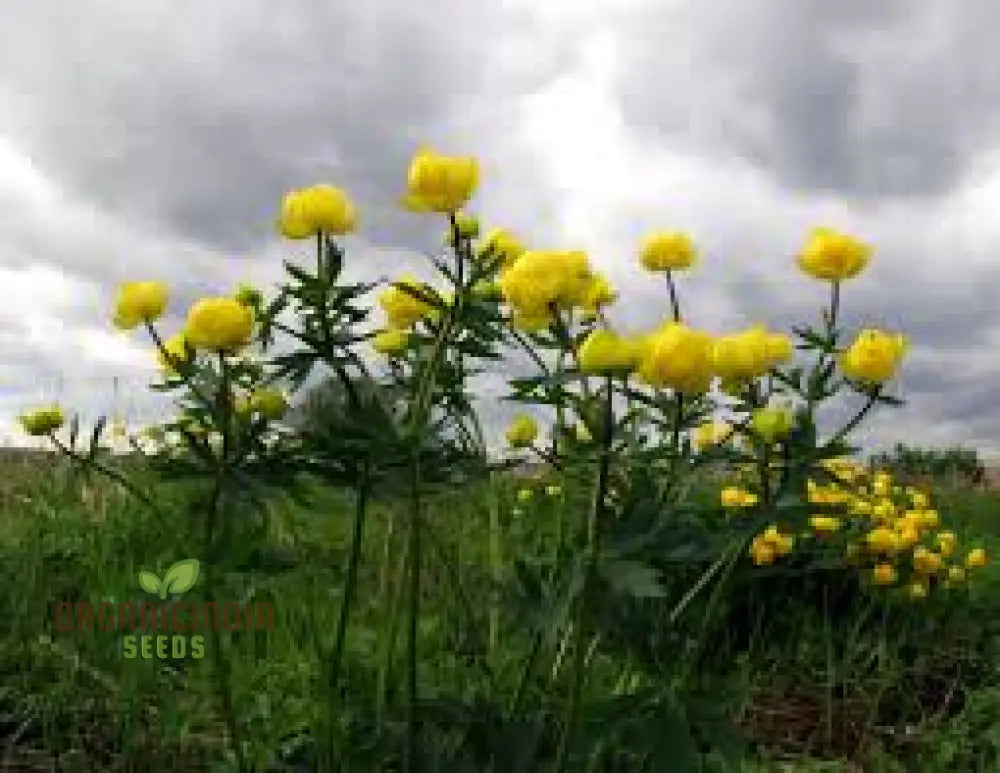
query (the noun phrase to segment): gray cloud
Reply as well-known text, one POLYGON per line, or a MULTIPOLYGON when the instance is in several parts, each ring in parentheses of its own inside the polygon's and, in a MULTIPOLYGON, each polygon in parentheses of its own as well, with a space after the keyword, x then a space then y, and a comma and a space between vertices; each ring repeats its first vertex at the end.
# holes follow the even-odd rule
MULTIPOLYGON (((815 317, 824 289, 797 275, 791 258, 810 226, 822 221, 858 233, 879 247, 873 267, 845 291, 844 324, 902 328, 916 344, 901 385, 914 395, 908 408, 878 416, 868 442, 905 430, 925 438, 968 439, 996 450, 1000 417, 989 396, 996 372, 958 367, 957 361, 990 359, 1000 321, 992 300, 1000 233, 991 225, 1000 190, 983 162, 994 150, 1000 125, 1000 59, 991 40, 1000 12, 985 4, 778 3, 597 2, 586 5, 450 3, 438 8, 381 0, 373 4, 311 2, 279 7, 257 0, 239 3, 147 2, 139 9, 104 0, 81 4, 0 2, 0 272, 1 411, 7 424, 19 404, 62 389, 68 400, 94 409, 107 402, 108 381, 117 374, 144 416, 158 408, 141 396, 141 335, 126 345, 102 338, 114 285, 123 278, 167 278, 175 291, 168 333, 194 298, 246 279, 267 284, 280 277, 280 258, 308 260, 308 245, 277 242, 272 223, 282 193, 320 180, 346 186, 359 203, 362 233, 349 239, 348 279, 427 271, 418 254, 439 247, 442 224, 396 208, 410 154, 423 141, 482 158, 485 178, 475 205, 488 225, 509 225, 535 247, 586 247, 623 293, 614 320, 630 330, 653 325, 667 314, 666 293, 635 266, 635 245, 646 228, 690 228, 704 251, 703 265, 680 281, 691 322, 717 332, 759 320, 781 328, 815 317), (48 275, 18 273, 43 266, 62 271, 66 288, 48 275)), ((482 404, 493 436, 515 408, 498 404, 499 375, 482 378, 482 404)), ((518 358, 499 370, 522 372, 518 358)))

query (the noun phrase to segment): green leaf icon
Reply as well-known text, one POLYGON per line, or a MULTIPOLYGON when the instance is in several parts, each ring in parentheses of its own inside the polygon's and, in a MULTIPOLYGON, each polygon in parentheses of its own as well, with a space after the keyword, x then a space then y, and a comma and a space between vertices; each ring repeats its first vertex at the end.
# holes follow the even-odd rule
POLYGON ((183 559, 170 567, 166 572, 159 590, 161 598, 165 598, 170 593, 184 593, 194 586, 199 576, 200 566, 198 559, 183 559))
POLYGON ((161 582, 157 575, 147 571, 140 571, 139 576, 139 583, 143 590, 152 594, 158 594, 160 590, 161 582))

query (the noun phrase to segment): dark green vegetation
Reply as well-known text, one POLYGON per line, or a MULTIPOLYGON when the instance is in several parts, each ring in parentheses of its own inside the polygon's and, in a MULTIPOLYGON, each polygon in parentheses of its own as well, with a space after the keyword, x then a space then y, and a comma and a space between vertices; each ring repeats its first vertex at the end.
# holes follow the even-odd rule
MULTIPOLYGON (((638 571, 609 578, 630 590, 619 604, 594 611, 599 643, 579 656, 595 659, 581 697, 581 741, 603 739, 592 770, 737 770, 996 771, 1000 767, 1000 572, 988 567, 973 589, 915 604, 883 605, 860 593, 842 569, 806 576, 792 566, 759 570, 743 560, 680 607, 679 601, 715 559, 672 554, 669 534, 657 549, 661 583, 638 571), (615 745, 670 755, 674 767, 643 768, 616 752, 615 745), (622 706, 645 702, 648 711, 629 711, 630 725, 616 725, 622 706)), ((227 770, 227 731, 211 670, 212 650, 201 660, 123 659, 121 632, 57 633, 53 627, 53 605, 59 601, 143 600, 138 571, 160 573, 179 559, 198 554, 191 491, 149 480, 170 520, 157 517, 106 480, 85 480, 47 455, 6 460, 0 479, 0 770, 227 770)), ((352 528, 353 498, 306 484, 297 503, 284 495, 241 515, 216 580, 233 601, 272 599, 277 614, 273 631, 222 636, 239 732, 258 770, 315 770, 321 744, 332 734, 347 771, 396 770, 405 742, 405 616, 401 609, 406 530, 396 499, 372 494, 354 608, 338 680, 328 673, 352 528)), ((532 569, 534 559, 556 550, 561 538, 551 527, 556 508, 585 509, 589 490, 571 481, 517 481, 500 476, 428 496, 419 627, 421 726, 427 769, 517 771, 520 759, 552 757, 553 722, 565 709, 571 642, 546 641, 556 618, 532 569), (534 490, 530 501, 516 502, 521 487, 534 490), (558 482, 563 492, 546 494, 545 485, 558 482)), ((953 528, 998 544, 1000 499, 994 494, 957 489, 937 492, 938 509, 953 528)), ((197 586, 184 597, 198 600, 197 586)))

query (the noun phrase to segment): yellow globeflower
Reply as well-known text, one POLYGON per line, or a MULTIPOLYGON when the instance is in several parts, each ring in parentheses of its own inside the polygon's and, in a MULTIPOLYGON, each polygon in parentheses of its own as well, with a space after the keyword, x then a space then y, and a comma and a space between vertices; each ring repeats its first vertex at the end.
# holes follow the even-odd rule
POLYGON ((910 584, 908 591, 910 598, 914 600, 919 600, 925 598, 928 593, 928 587, 926 583, 917 581, 910 584))
POLYGON ((211 297, 198 300, 189 311, 184 331, 185 339, 196 349, 204 349, 219 352, 233 352, 248 344, 250 340, 253 326, 253 316, 249 309, 234 299, 225 297, 211 297))
POLYGON ((512 266, 500 276, 500 286, 504 299, 518 314, 531 318, 550 316, 552 308, 566 309, 582 305, 586 300, 593 276, 587 254, 582 251, 530 251, 522 254, 512 266))
POLYGON ((939 571, 943 563, 940 555, 928 550, 920 545, 913 549, 913 565, 916 572, 926 575, 934 574, 939 571))
POLYGON ((950 566, 948 572, 948 579, 953 583, 961 582, 965 577, 965 570, 959 566, 950 566))
POLYGON ((986 552, 983 548, 975 548, 968 553, 965 563, 968 568, 981 568, 987 565, 988 559, 986 552))
POLYGON ((428 146, 422 146, 411 161, 407 176, 408 193, 401 203, 411 211, 424 212, 453 213, 462 208, 475 192, 479 182, 479 165, 475 158, 443 156, 428 146))
POLYGON ((755 564, 759 566, 764 566, 773 564, 776 557, 776 552, 773 545, 765 541, 758 541, 760 538, 755 538, 750 548, 750 553, 755 564))
POLYGON ((895 374, 908 345, 905 337, 900 334, 889 334, 876 329, 866 329, 861 331, 855 340, 840 356, 840 367, 849 378, 868 384, 880 384, 892 378, 895 374))
POLYGON ((696 449, 702 450, 719 444, 724 440, 734 437, 732 426, 726 422, 716 421, 710 421, 702 424, 695 428, 692 434, 692 443, 696 449))
POLYGON ((752 414, 750 428, 766 442, 773 442, 789 434, 794 426, 794 415, 790 408, 776 405, 758 409, 752 414))
POLYGON ((936 537, 936 542, 940 552, 944 556, 950 556, 954 551, 957 541, 956 535, 952 532, 948 531, 944 531, 939 533, 936 537))
POLYGON ((250 398, 250 407, 267 420, 278 420, 284 416, 288 408, 288 401, 286 395, 279 389, 272 387, 264 387, 253 392, 250 398))
POLYGON ((433 294, 429 287, 409 274, 405 274, 390 287, 380 293, 377 299, 379 306, 386 312, 389 327, 396 329, 407 329, 434 309, 431 305, 407 291, 406 287, 424 291, 425 294, 433 294))
POLYGON ((19 421, 26 433, 32 436, 44 436, 64 425, 65 418, 61 408, 57 403, 52 405, 34 410, 20 416, 19 421))
POLYGON ((580 370, 584 373, 627 373, 634 369, 637 356, 637 347, 633 342, 609 330, 599 329, 591 332, 583 342, 577 353, 580 370))
POLYGON ((792 343, 784 334, 768 332, 763 325, 755 325, 745 330, 721 336, 715 340, 713 348, 713 362, 716 373, 726 382, 737 382, 754 379, 764 375, 776 366, 790 358, 792 354, 792 343))
POLYGON ((524 448, 529 446, 533 443, 537 436, 539 431, 537 423, 533 417, 527 414, 519 414, 511 423, 506 431, 505 436, 508 443, 512 448, 524 448))
POLYGON ((395 328, 381 331, 371 339, 372 347, 379 353, 385 355, 392 355, 397 354, 405 350, 408 345, 410 336, 408 330, 395 328))
POLYGON ((277 225, 279 233, 287 239, 304 239, 316 235, 317 227, 308 213, 308 205, 302 190, 295 190, 286 194, 281 204, 277 225))
POLYGON ((885 553, 892 552, 896 546, 895 536, 893 531, 884 527, 880 527, 873 530, 866 535, 866 543, 871 550, 885 553))
POLYGON ((721 490, 720 495, 720 500, 723 507, 731 508, 742 507, 750 507, 757 503, 758 499, 757 495, 744 489, 737 487, 726 487, 721 490))
POLYGON ((708 391, 713 373, 712 366, 712 339, 710 335, 678 323, 669 323, 660 330, 646 337, 641 347, 637 374, 647 384, 655 388, 668 387, 686 395, 699 395, 708 391))
POLYGON ((839 519, 831 516, 815 515, 810 518, 810 524, 815 532, 819 534, 829 534, 837 531, 841 528, 841 523, 839 519))
POLYGON ((157 349, 156 353, 158 362, 162 370, 168 373, 175 373, 177 369, 177 365, 187 362, 188 350, 184 334, 181 332, 175 334, 163 342, 163 350, 157 349))
POLYGON ((344 190, 328 185, 316 185, 302 191, 301 195, 306 216, 315 231, 336 235, 346 234, 354 230, 357 217, 355 206, 344 190))
POLYGON ((161 317, 165 310, 168 302, 168 289, 164 283, 155 281, 124 282, 119 287, 115 304, 114 325, 123 330, 131 330, 143 323, 152 323, 161 317))
POLYGON ((881 563, 874 566, 872 572, 874 582, 878 585, 889 585, 895 583, 897 578, 897 574, 895 568, 892 564, 885 563, 881 563))
POLYGON ((691 267, 697 258, 697 251, 692 241, 688 235, 682 232, 674 231, 659 230, 651 233, 645 237, 640 246, 639 254, 641 265, 649 271, 658 272, 663 272, 686 269, 691 267))
POLYGON ((873 252, 872 247, 854 238, 831 229, 821 227, 813 230, 806 245, 797 258, 800 268, 808 275, 826 281, 841 281, 855 276, 863 270, 868 263, 873 252))

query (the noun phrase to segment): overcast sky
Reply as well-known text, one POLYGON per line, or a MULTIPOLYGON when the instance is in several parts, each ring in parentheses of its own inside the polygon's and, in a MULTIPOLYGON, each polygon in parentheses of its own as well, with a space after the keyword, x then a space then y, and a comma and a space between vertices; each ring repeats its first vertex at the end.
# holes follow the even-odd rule
POLYGON ((412 4, 402 0, 269 2, 250 0, 113 2, 109 0, 0 0, 0 431, 10 436, 17 413, 40 400, 57 398, 92 414, 111 406, 113 378, 120 378, 120 406, 139 422, 155 415, 144 389, 153 367, 143 337, 124 338, 110 330, 108 309, 115 285, 124 279, 164 278, 176 289, 168 333, 198 294, 228 292, 238 280, 272 282, 300 245, 276 240, 272 226, 278 201, 286 189, 322 181, 346 187, 358 202, 362 227, 348 242, 351 276, 368 278, 421 266, 419 255, 439 244, 441 224, 397 209, 408 160, 419 142, 482 159, 485 180, 474 206, 487 224, 509 226, 534 247, 586 249, 623 293, 615 318, 629 329, 654 324, 666 314, 666 296, 636 266, 635 247, 644 230, 660 227, 689 229, 705 253, 703 263, 681 286, 690 321, 715 332, 757 321, 783 326, 816 313, 824 287, 797 274, 792 257, 811 227, 821 223, 856 234, 878 248, 871 269, 845 289, 845 321, 872 323, 907 332, 915 344, 900 382, 908 407, 882 412, 858 438, 868 443, 968 444, 994 457, 1000 452, 1000 304, 996 303, 1000 261, 1000 6, 991 2, 774 1, 462 0, 412 4))

